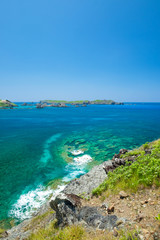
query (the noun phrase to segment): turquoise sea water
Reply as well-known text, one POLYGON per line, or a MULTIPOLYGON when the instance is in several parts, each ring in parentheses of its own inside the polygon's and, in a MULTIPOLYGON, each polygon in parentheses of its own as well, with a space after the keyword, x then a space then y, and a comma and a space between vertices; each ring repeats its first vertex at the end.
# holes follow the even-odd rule
POLYGON ((62 179, 66 181, 79 176, 87 171, 94 165, 104 161, 110 158, 122 148, 127 148, 132 149, 139 146, 145 142, 154 140, 160 137, 160 104, 139 104, 134 105, 110 106, 100 105, 102 106, 92 106, 76 108, 75 107, 65 108, 24 109, 0 110, 0 221, 11 217, 20 220, 30 217, 33 212, 39 207, 52 192, 51 188, 46 188, 47 184, 54 179, 62 179), (92 161, 87 164, 76 165, 69 150, 76 150, 83 149, 87 155, 92 156, 92 161))

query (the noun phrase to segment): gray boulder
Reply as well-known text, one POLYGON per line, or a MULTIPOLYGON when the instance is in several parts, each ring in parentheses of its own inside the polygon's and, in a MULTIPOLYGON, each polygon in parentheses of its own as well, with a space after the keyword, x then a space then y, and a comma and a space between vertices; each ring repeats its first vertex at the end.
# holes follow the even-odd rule
POLYGON ((56 198, 55 200, 51 200, 50 205, 52 209, 56 212, 56 217, 58 221, 58 225, 62 227, 63 226, 70 225, 78 222, 79 208, 81 206, 80 197, 77 196, 73 194, 68 194, 60 193, 56 198))

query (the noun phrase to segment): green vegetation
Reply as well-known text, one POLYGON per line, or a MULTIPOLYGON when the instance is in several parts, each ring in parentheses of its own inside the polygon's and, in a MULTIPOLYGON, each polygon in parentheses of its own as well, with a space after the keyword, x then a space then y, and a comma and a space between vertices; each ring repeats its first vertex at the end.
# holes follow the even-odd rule
POLYGON ((93 190, 93 195, 99 195, 106 191, 107 191, 109 195, 111 192, 114 193, 118 193, 118 191, 123 190, 134 192, 138 190, 138 188, 143 187, 143 188, 151 186, 154 184, 156 186, 160 186, 160 140, 159 140, 152 143, 143 145, 141 148, 133 151, 131 151, 123 155, 122 157, 126 158, 126 157, 135 155, 136 156, 136 160, 131 166, 129 163, 124 166, 121 166, 117 168, 112 172, 108 172, 108 177, 100 186, 93 190), (145 150, 147 145, 147 148, 151 148, 151 154, 145 154, 144 148, 145 150))
MULTIPOLYGON (((46 228, 42 228, 37 231, 34 233, 32 233, 28 239, 29 240, 76 240, 100 240, 98 239, 105 240, 114 240, 118 238, 114 237, 112 233, 107 231, 93 231, 87 232, 82 226, 78 225, 74 225, 66 227, 62 229, 58 229, 56 226, 56 221, 52 221, 46 228)), ((127 239, 134 240, 138 240, 138 232, 134 230, 129 231, 123 230, 119 230, 118 232, 119 240, 129 240, 127 239)))
POLYGON ((38 215, 33 218, 32 219, 29 224, 25 227, 25 231, 30 230, 38 229, 42 227, 42 226, 44 227, 47 222, 48 224, 48 218, 49 220, 52 215, 53 215, 54 211, 51 209, 48 210, 48 211, 41 215, 38 215))
POLYGON ((59 100, 44 100, 40 102, 51 103, 60 103, 73 104, 80 104, 87 103, 90 101, 86 100, 81 100, 73 101, 59 100))
POLYGON ((120 237, 119 240, 139 240, 138 233, 138 231, 134 230, 128 231, 127 229, 127 231, 123 229, 124 230, 120 230, 119 233, 120 237))
POLYGON ((31 234, 31 236, 27 239, 30 240, 42 240, 46 239, 51 240, 81 240, 84 233, 83 227, 74 225, 73 226, 64 228, 63 230, 60 230, 56 228, 56 221, 52 221, 48 226, 49 227, 39 229, 36 233, 31 234))
POLYGON ((86 100, 80 100, 78 101, 70 101, 67 103, 72 104, 82 104, 86 103, 86 104, 90 101, 86 100))
POLYGON ((5 230, 0 228, 0 239, 2 237, 4 232, 5 232, 5 230))
POLYGON ((158 214, 158 216, 154 218, 160 222, 160 214, 158 214))
POLYGON ((40 102, 51 103, 67 103, 67 101, 63 100, 43 100, 40 102))
POLYGON ((144 151, 145 150, 149 148, 149 144, 147 143, 146 142, 143 146, 144 151))
POLYGON ((145 154, 145 152, 143 148, 138 148, 140 149, 135 149, 126 153, 125 154, 120 156, 120 158, 125 158, 125 159, 131 156, 137 156, 143 154, 141 153, 145 154))
POLYGON ((17 105, 13 103, 8 100, 0 100, 0 108, 16 107, 15 106, 17 105))
POLYGON ((73 101, 59 100, 42 100, 41 103, 46 103, 51 104, 49 103, 54 103, 58 104, 58 103, 73 104, 105 104, 109 105, 112 104, 116 104, 116 102, 112 100, 95 100, 91 101, 87 100, 77 100, 73 101))
MULTIPOLYGON (((121 190, 125 190, 133 192, 137 191, 139 187, 147 187, 153 185, 160 186, 160 139, 152 143, 147 143, 143 145, 138 149, 133 150, 128 152, 122 156, 126 160, 133 156, 136 158, 136 161, 131 164, 127 161, 125 166, 121 166, 116 169, 112 172, 109 172, 108 177, 100 186, 93 191, 93 195, 99 195, 103 193, 116 193, 121 190)), ((62 229, 58 228, 55 220, 51 222, 48 226, 43 219, 48 217, 48 213, 40 216, 35 217, 32 221, 30 225, 33 226, 32 233, 28 239, 29 240, 71 240, 113 240, 117 239, 117 237, 114 237, 113 233, 108 231, 97 231, 96 229, 88 232, 82 226, 78 225, 74 225, 66 227, 62 229)), ((117 230, 117 234, 119 240, 138 240, 140 231, 135 230, 133 225, 132 227, 131 225, 124 229, 117 230)), ((160 222, 160 214, 154 218, 160 222)), ((82 192, 81 196, 82 198, 86 195, 82 192)), ((57 184, 59 183, 59 179, 57 179, 57 184)), ((101 195, 102 198, 105 195, 101 195)), ((52 181, 50 184, 52 185, 52 181)))
POLYGON ((93 104, 112 104, 116 103, 112 100, 95 100, 90 102, 93 104))

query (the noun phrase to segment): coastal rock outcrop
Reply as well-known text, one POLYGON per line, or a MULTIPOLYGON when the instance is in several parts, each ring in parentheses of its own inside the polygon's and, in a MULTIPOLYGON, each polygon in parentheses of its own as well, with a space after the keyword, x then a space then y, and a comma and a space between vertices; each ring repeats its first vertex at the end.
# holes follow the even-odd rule
MULTIPOLYGON (((84 197, 85 196, 91 195, 93 189, 99 186, 107 177, 106 173, 104 169, 104 164, 105 163, 101 164, 92 168, 90 172, 86 173, 86 174, 81 176, 80 178, 72 180, 65 188, 63 191, 64 193, 69 194, 74 194, 79 195, 83 193, 84 197)), ((111 164, 111 161, 107 161, 106 163, 105 161, 106 166, 111 164)))
POLYGON ((56 198, 55 200, 51 200, 50 205, 52 209, 56 212, 56 217, 58 221, 58 225, 60 226, 64 226, 73 224, 78 222, 79 208, 81 206, 80 197, 79 197, 76 195, 72 194, 68 194, 60 193, 56 198))
POLYGON ((56 198, 56 199, 51 201, 50 203, 51 209, 52 207, 55 212, 56 210, 56 217, 58 221, 58 225, 61 227, 74 224, 81 223, 86 226, 102 229, 106 229, 111 230, 115 227, 117 226, 117 222, 118 218, 116 215, 109 215, 103 216, 96 207, 91 207, 87 206, 81 207, 81 201, 79 196, 72 194, 68 194, 60 193, 56 198))

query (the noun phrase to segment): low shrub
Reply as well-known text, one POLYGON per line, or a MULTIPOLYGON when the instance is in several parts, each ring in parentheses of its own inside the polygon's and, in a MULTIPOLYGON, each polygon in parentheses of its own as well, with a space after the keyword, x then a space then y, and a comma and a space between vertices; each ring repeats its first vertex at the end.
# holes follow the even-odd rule
POLYGON ((152 150, 151 154, 147 154, 146 156, 144 151, 139 149, 132 152, 132 151, 124 155, 125 157, 129 155, 138 155, 135 162, 130 165, 126 163, 126 165, 125 166, 121 166, 117 168, 112 172, 108 172, 108 178, 98 187, 92 191, 92 194, 97 196, 101 194, 105 191, 109 190, 114 193, 114 192, 117 193, 117 191, 122 190, 128 190, 133 192, 137 191, 140 186, 146 187, 150 186, 154 184, 157 186, 160 186, 160 140, 155 142, 155 144, 152 144, 152 150))

